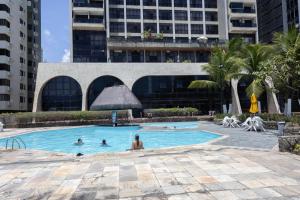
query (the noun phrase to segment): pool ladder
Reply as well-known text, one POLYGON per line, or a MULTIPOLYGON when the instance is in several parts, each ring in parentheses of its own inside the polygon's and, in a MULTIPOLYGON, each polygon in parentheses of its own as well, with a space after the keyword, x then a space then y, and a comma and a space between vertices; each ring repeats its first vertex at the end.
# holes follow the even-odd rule
POLYGON ((14 150, 15 149, 15 145, 17 145, 18 149, 24 148, 25 149, 26 149, 26 145, 24 141, 19 137, 11 137, 13 138, 8 138, 6 141, 6 150, 10 149, 9 148, 9 146, 11 146, 11 150, 14 150), (11 141, 11 145, 9 145, 10 143, 11 141))

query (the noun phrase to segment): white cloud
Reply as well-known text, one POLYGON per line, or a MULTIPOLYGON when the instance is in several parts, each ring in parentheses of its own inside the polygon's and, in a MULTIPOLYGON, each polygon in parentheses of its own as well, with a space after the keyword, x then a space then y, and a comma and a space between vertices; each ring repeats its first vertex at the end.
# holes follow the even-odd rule
POLYGON ((50 30, 46 29, 45 31, 44 29, 44 33, 46 37, 50 37, 51 35, 51 34, 50 30))
POLYGON ((70 52, 70 50, 66 49, 64 49, 64 54, 62 58, 62 62, 65 63, 69 63, 70 61, 70 55, 71 57, 70 52))

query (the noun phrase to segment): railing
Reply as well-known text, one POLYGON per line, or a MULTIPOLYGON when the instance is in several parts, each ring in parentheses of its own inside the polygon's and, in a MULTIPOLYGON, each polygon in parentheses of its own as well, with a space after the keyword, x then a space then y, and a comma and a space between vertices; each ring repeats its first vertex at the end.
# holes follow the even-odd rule
POLYGON ((256 23, 249 24, 241 23, 232 23, 232 26, 235 27, 250 28, 252 28, 257 27, 256 23))
POLYGON ((105 21, 102 19, 95 19, 97 18, 91 19, 76 19, 75 17, 74 22, 77 23, 102 23, 105 21))
POLYGON ((100 3, 75 3, 74 2, 73 7, 86 7, 99 8, 103 8, 103 3, 102 2, 100 3))
POLYGON ((11 150, 14 150, 15 149, 15 145, 18 145, 18 149, 24 148, 25 149, 27 148, 25 142, 19 137, 11 137, 13 138, 8 138, 6 141, 6 150, 10 149, 9 148, 9 146, 11 146, 11 150), (11 141, 11 145, 9 145, 10 143, 11 141))
POLYGON ((255 9, 251 9, 237 8, 231 8, 231 12, 234 13, 254 13, 257 11, 255 9))

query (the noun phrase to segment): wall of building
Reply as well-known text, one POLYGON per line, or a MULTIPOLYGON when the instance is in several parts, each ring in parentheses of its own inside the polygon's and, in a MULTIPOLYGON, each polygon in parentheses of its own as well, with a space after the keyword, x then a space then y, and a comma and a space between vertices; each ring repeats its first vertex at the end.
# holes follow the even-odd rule
POLYGON ((1 91, 0 110, 8 111, 9 110, 14 111, 23 110, 27 110, 27 75, 26 77, 27 71, 27 1, 13 1, 5 0, 0 2, 2 4, 6 4, 9 8, 9 13, 5 11, 0 11, 1 19, 7 20, 9 23, 9 28, 3 25, 0 26, 0 33, 6 35, 10 37, 10 42, 1 41, 1 48, 8 50, 10 53, 10 55, 0 57, 0 63, 9 65, 10 70, 8 71, 1 70, 0 72, 1 80, 9 81, 9 84, 1 84, 1 91), (3 95, 6 95, 7 98, 3 99, 3 95))

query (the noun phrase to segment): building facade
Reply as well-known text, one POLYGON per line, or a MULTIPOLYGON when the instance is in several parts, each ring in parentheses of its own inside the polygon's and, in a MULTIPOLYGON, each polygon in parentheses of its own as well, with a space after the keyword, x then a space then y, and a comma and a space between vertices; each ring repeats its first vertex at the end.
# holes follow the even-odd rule
MULTIPOLYGON (((32 73, 37 73, 32 71, 28 66, 29 59, 35 62, 35 68, 40 60, 33 57, 36 55, 40 55, 40 35, 36 36, 36 40, 29 41, 29 39, 38 32, 33 30, 40 30, 40 23, 33 27, 34 19, 39 19, 39 15, 35 16, 35 14, 29 14, 33 8, 31 6, 36 4, 40 1, 34 0, 30 1, 24 0, 4 0, 0 2, 0 52, 1 50, 0 59, 0 111, 25 111, 31 109, 28 105, 28 99, 30 95, 33 100, 33 89, 30 94, 27 90, 35 84, 33 80, 28 76, 32 73), (34 44, 39 44, 39 48, 35 49, 34 44), (30 26, 34 28, 29 29, 30 26)), ((40 7, 34 9, 40 10, 40 7)), ((32 12, 36 13, 36 11, 32 11, 32 12)))
POLYGON ((272 43, 273 34, 276 32, 280 32, 287 31, 291 27, 296 27, 300 29, 299 23, 300 9, 300 0, 271 0, 267 1, 263 0, 257 0, 259 29, 259 38, 261 42, 266 43, 272 43))
POLYGON ((28 34, 27 32, 28 47, 27 62, 28 68, 27 79, 28 77, 27 86, 28 96, 27 100, 28 106, 28 110, 32 110, 34 95, 36 77, 37 73, 38 63, 42 61, 42 57, 41 36, 41 0, 28 0, 27 15, 28 18, 27 21, 28 34))
POLYGON ((73 62, 166 62, 170 63, 175 62, 207 62, 212 47, 217 44, 222 44, 227 40, 234 37, 243 37, 248 42, 255 43, 257 40, 257 31, 256 0, 106 0, 70 0, 72 12, 72 56, 73 62))

